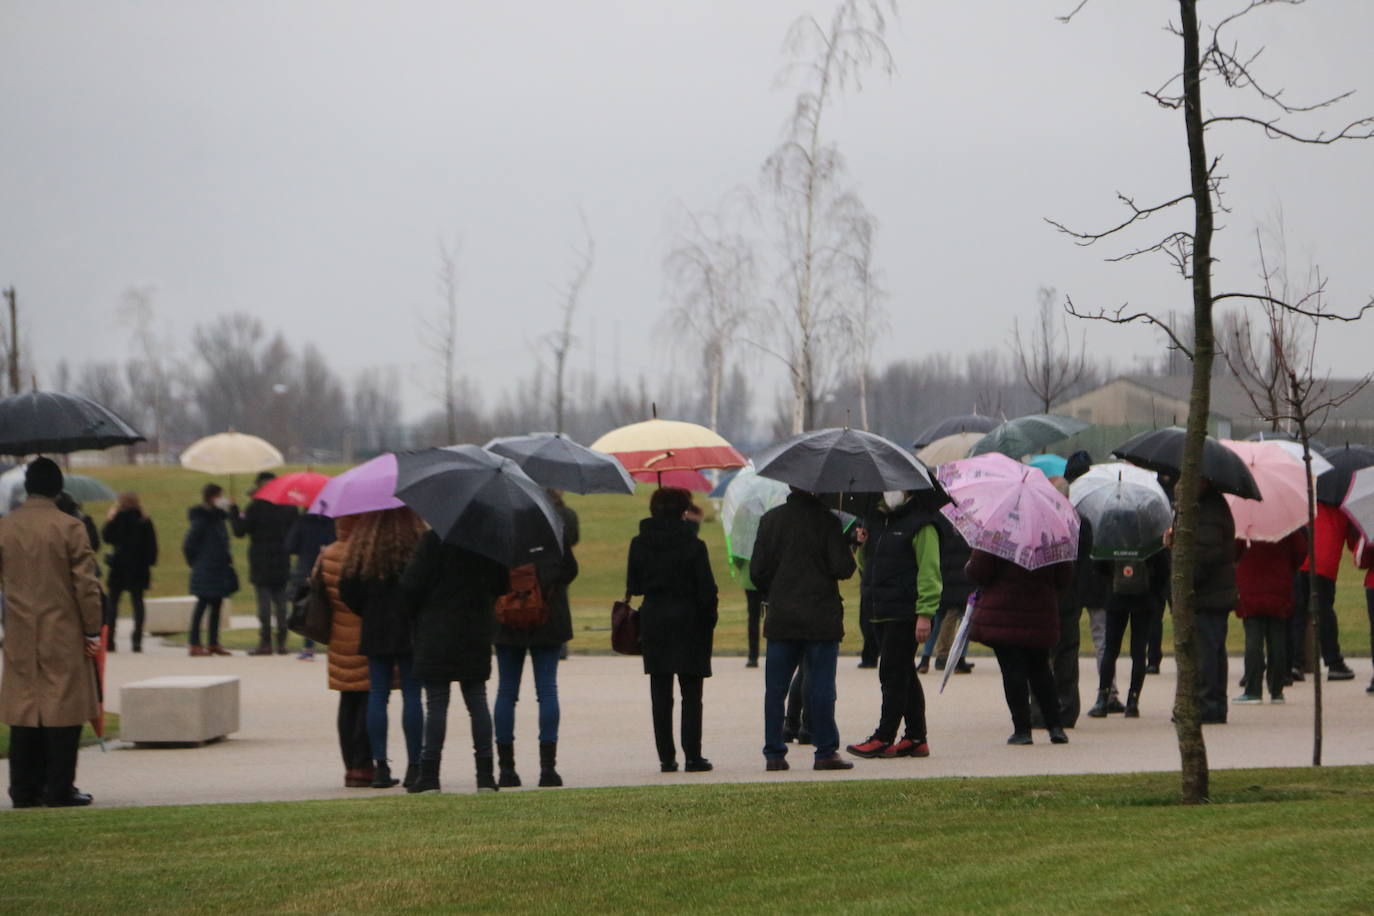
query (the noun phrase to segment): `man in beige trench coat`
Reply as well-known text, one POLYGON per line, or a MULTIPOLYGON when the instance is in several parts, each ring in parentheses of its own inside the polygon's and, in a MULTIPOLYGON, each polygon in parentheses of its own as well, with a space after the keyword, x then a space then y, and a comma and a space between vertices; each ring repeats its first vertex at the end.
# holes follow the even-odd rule
POLYGON ((0 678, 0 720, 11 726, 9 791, 14 807, 65 807, 91 804, 91 797, 73 787, 81 726, 98 712, 98 698, 93 659, 98 651, 102 603, 94 555, 82 523, 58 509, 54 501, 64 488, 61 470, 51 459, 38 458, 27 467, 25 481, 27 500, 0 521, 0 590, 4 591, 6 634, 0 678))

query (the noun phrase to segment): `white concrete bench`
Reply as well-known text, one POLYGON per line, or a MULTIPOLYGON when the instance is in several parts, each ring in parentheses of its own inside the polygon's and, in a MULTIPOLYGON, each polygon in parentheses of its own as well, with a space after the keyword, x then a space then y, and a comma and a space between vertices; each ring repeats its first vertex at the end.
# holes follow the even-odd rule
POLYGON ((123 685, 120 696, 120 738, 137 744, 150 743, 198 744, 221 738, 240 729, 240 680, 237 676, 208 675, 204 676, 163 676, 123 685))
MULTIPOLYGON (((154 635, 160 635, 189 632, 197 598, 188 595, 145 599, 145 632, 154 635)), ((232 600, 227 598, 221 604, 221 629, 227 629, 229 618, 232 613, 232 600)))

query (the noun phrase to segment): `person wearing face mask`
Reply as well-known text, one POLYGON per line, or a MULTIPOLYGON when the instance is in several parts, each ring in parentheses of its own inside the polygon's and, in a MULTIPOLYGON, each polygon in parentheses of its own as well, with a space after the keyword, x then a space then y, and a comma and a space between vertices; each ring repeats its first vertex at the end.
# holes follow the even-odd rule
POLYGON ((848 753, 862 758, 928 757, 924 694, 917 675, 915 655, 919 644, 929 638, 932 620, 939 609, 943 586, 940 563, 940 536, 931 512, 923 510, 910 492, 894 491, 885 493, 882 505, 867 517, 857 535, 861 548, 858 557, 861 574, 860 599, 868 607, 880 643, 878 669, 883 701, 878 726, 867 740, 847 746, 848 753), (898 727, 905 722, 905 731, 898 741, 898 727))
POLYGON ((227 521, 230 502, 219 485, 207 482, 202 491, 202 502, 188 510, 189 529, 183 541, 183 554, 190 568, 189 590, 197 599, 192 619, 189 652, 192 657, 225 656, 233 654, 219 644, 220 614, 223 600, 238 591, 239 583, 232 561, 227 521), (201 624, 208 610, 207 630, 208 648, 201 643, 201 624))

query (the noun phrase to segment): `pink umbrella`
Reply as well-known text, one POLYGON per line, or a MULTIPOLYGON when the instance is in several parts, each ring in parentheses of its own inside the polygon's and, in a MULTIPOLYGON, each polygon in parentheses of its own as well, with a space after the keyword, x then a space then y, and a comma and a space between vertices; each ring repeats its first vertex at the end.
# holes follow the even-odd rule
POLYGON ((707 477, 697 470, 670 470, 661 474, 651 471, 636 472, 632 476, 638 481, 656 484, 663 487, 674 487, 696 492, 707 493, 712 491, 713 485, 707 477))
POLYGON ((385 453, 375 458, 349 469, 328 482, 310 506, 310 512, 335 517, 396 508, 404 504, 394 496, 397 476, 397 463, 394 453, 385 453))
POLYGON ((996 452, 941 464, 936 476, 954 502, 940 509, 971 546, 1007 560, 1030 571, 1054 563, 1077 560, 1080 517, 1068 499, 1059 493, 1038 468, 1023 464, 996 452))
POLYGON ((1233 516, 1237 538, 1252 541, 1277 542, 1308 523, 1308 508, 1306 474, 1300 461, 1274 441, 1249 441, 1221 440, 1221 444, 1238 454, 1248 467, 1260 491, 1261 501, 1247 500, 1224 494, 1233 516))
POLYGON ((332 479, 327 475, 311 471, 305 471, 286 474, 275 478, 260 486, 252 495, 256 498, 281 505, 308 507, 315 501, 321 490, 332 479))

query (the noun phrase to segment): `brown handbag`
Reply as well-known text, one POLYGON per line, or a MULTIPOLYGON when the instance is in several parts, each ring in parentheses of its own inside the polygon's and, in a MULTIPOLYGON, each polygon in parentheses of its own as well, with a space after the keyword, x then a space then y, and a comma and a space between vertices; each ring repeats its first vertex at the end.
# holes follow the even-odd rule
POLYGON ((630 655, 642 655, 639 627, 639 618, 640 612, 629 604, 630 595, 626 594, 625 600, 617 601, 613 604, 611 615, 611 642, 613 651, 619 654, 630 655))

